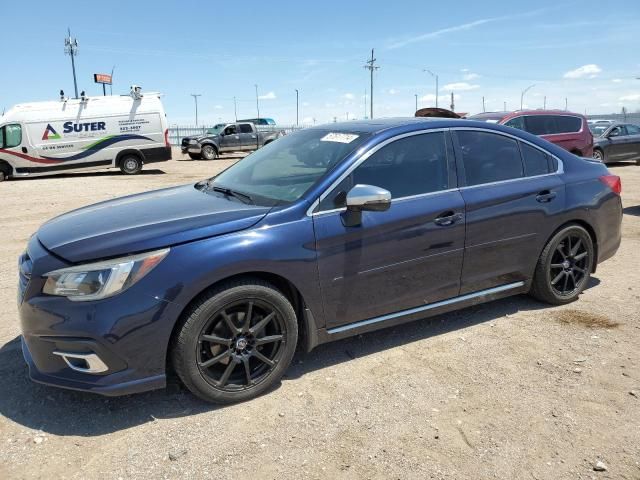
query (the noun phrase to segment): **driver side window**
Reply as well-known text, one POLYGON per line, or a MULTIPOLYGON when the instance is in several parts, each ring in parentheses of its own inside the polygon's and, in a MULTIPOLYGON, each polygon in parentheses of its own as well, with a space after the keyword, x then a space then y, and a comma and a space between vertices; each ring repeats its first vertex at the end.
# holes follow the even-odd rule
POLYGON ((21 126, 18 124, 10 124, 0 128, 0 148, 10 148, 19 146, 22 142, 22 135, 21 126))
POLYGON ((449 185, 446 140, 444 131, 424 134, 414 135, 394 141, 378 150, 360 165, 333 190, 319 205, 318 211, 332 210, 345 207, 347 193, 354 185, 361 184, 371 185, 383 188, 389 191, 394 199, 434 192, 447 189, 449 185))
POLYGON ((235 124, 230 126, 226 127, 224 132, 226 136, 227 135, 232 135, 237 133, 235 124))

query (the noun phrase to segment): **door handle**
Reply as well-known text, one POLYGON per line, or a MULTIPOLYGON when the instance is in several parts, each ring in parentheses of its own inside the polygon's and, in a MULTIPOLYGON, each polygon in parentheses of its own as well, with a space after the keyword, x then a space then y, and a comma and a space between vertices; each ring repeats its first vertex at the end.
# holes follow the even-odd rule
POLYGON ((28 152, 27 148, 23 146, 21 150, 22 150, 23 153, 27 153, 28 152))
POLYGON ((463 214, 458 212, 457 213, 452 211, 444 212, 434 219, 434 223, 439 226, 447 226, 452 225, 457 222, 463 220, 463 214))
POLYGON ((536 200, 541 203, 547 203, 551 201, 556 197, 556 193, 548 190, 544 190, 540 192, 539 192, 537 196, 536 195, 536 200))

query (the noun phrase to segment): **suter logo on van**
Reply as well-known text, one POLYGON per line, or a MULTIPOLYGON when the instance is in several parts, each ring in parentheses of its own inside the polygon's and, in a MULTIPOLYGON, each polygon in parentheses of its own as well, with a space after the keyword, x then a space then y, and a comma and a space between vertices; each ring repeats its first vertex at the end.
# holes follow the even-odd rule
POLYGON ((60 139, 61 137, 50 124, 48 124, 42 137, 42 140, 45 140, 60 139))

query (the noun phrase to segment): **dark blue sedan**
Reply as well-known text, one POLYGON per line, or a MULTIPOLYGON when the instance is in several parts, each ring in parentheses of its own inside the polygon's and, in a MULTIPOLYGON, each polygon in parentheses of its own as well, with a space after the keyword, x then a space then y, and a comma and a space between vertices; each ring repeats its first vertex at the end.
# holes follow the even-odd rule
POLYGON ((486 301, 528 292, 541 301, 558 305, 576 300, 599 263, 613 256, 621 243, 621 183, 602 163, 578 157, 535 136, 508 127, 455 119, 395 119, 327 125, 298 131, 262 148, 210 180, 130 196, 71 211, 44 224, 32 238, 20 260, 19 297, 23 352, 33 381, 113 396, 163 387, 172 372, 196 395, 213 402, 233 402, 253 398, 277 382, 286 370, 298 345, 309 351, 321 343, 434 315, 486 301))

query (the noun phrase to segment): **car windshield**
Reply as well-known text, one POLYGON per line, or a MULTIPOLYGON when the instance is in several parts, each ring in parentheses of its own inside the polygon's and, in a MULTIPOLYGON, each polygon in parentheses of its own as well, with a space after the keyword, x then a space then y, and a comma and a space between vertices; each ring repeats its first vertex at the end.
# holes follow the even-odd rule
POLYGON ((218 124, 214 126, 214 127, 207 130, 207 135, 215 135, 219 134, 222 129, 224 128, 225 124, 218 124))
POLYGON ((610 124, 606 123, 597 123, 595 124, 591 124, 590 123, 589 128, 591 132, 594 136, 600 136, 609 128, 610 124))
POLYGON ((281 205, 296 201, 313 185, 348 155, 357 149, 370 135, 362 132, 335 132, 323 129, 306 129, 287 135, 259 149, 209 181, 208 188, 212 190, 215 188, 235 191, 250 197, 253 203, 264 205, 281 205))

